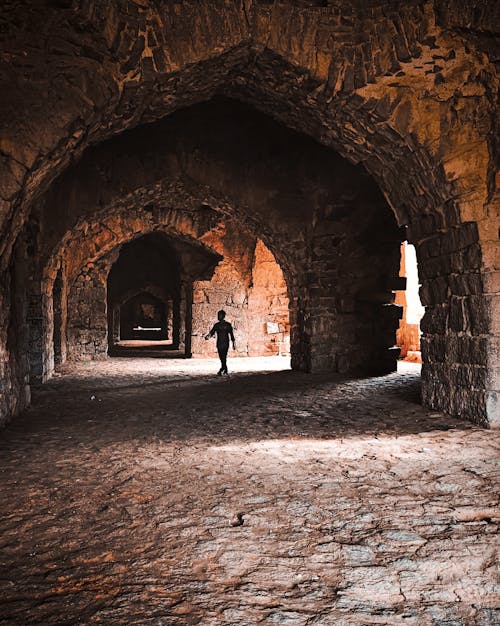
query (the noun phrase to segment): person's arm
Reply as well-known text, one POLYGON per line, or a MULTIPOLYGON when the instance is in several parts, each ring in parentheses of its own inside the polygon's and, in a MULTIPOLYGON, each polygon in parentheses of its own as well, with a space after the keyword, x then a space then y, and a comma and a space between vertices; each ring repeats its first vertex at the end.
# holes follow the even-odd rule
POLYGON ((212 337, 213 337, 216 331, 215 326, 215 324, 210 331, 204 336, 205 340, 207 340, 212 337))
POLYGON ((233 350, 235 350, 235 339, 233 331, 233 328, 231 324, 230 323, 229 330, 229 334, 232 341, 233 350))

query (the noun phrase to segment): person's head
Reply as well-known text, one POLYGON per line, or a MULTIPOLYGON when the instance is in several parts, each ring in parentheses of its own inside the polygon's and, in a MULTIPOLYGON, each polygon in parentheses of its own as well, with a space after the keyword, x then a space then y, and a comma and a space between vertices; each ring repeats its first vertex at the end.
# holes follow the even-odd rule
POLYGON ((226 312, 223 310, 219 310, 217 314, 218 320, 220 321, 224 320, 225 316, 226 316, 226 312))

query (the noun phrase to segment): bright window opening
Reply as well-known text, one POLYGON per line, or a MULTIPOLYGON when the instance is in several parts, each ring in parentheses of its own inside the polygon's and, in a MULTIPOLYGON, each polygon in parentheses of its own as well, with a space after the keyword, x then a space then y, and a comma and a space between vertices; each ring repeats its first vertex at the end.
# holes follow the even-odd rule
POLYGON ((406 290, 396 291, 395 303, 403 306, 403 315, 401 319, 397 333, 397 345, 401 348, 400 358, 409 361, 421 363, 420 338, 420 323, 425 310, 421 303, 419 295, 419 289, 418 268, 415 247, 407 242, 403 242, 401 246, 401 255, 400 276, 406 277, 406 290))

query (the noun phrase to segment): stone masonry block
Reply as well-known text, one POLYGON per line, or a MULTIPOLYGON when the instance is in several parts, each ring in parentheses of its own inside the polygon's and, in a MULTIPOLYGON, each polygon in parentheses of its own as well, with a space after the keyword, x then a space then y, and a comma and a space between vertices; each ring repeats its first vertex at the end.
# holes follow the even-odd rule
POLYGON ((486 405, 487 395, 484 390, 475 390, 465 387, 456 387, 454 393, 449 397, 451 398, 449 411, 452 415, 456 415, 477 423, 485 424, 486 420, 486 405))
POLYGON ((425 335, 421 337, 421 343, 422 359, 428 363, 443 362, 445 361, 446 345, 446 340, 444 336, 435 335, 433 336, 425 335))
POLYGON ((425 312, 420 324, 421 331, 425 333, 434 334, 438 334, 445 333, 447 325, 449 308, 448 304, 440 304, 430 307, 426 307, 425 312))
POLYGON ((456 332, 466 330, 469 327, 466 307, 466 303, 464 302, 464 298, 452 297, 450 300, 449 326, 451 330, 456 332))
POLYGON ((432 387, 437 384, 449 389, 450 379, 450 371, 448 365, 441 363, 428 363, 426 362, 422 368, 422 382, 432 387))
POLYGON ((466 305, 472 331, 475 334, 487 334, 489 331, 492 302, 487 298, 483 296, 469 296, 464 298, 464 304, 466 305))
POLYGON ((498 427, 500 424, 500 392, 495 390, 496 391, 488 391, 486 394, 486 413, 489 424, 493 427, 499 428, 498 427))
POLYGON ((438 277, 433 279, 424 281, 419 291, 421 301, 424 306, 427 306, 442 303, 446 301, 448 296, 448 281, 446 277, 438 277))
POLYGON ((459 363, 483 366, 487 365, 488 349, 488 337, 481 337, 454 335, 446 335, 446 361, 452 363, 459 363))
POLYGON ((445 254, 462 249, 467 248, 478 241, 478 236, 477 225, 472 222, 468 222, 441 235, 440 244, 441 253, 445 254))
POLYGON ((468 247, 463 250, 463 269, 465 270, 480 269, 482 260, 481 246, 477 243, 476 243, 468 247))
POLYGON ((483 275, 484 288, 485 292, 493 294, 500 293, 500 270, 495 271, 487 272, 483 275))
POLYGON ((466 364, 456 364, 451 369, 451 382, 456 385, 469 388, 477 388, 482 389, 486 388, 488 375, 488 371, 486 367, 482 366, 466 364))
POLYGON ((485 299, 488 302, 489 314, 491 321, 491 325, 490 332, 495 335, 500 336, 500 294, 490 296, 486 296, 485 299))
POLYGON ((483 283, 481 275, 478 271, 473 273, 459 274, 451 274, 449 278, 450 289, 453 295, 469 295, 480 294, 482 293, 483 283))

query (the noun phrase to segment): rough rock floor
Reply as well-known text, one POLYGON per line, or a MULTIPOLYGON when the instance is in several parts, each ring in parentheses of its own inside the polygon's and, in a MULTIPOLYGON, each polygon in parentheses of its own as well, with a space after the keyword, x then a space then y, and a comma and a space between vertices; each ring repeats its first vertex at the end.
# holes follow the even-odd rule
POLYGON ((500 608, 497 561, 499 433, 424 410, 418 403, 418 365, 406 366, 409 372, 364 380, 278 371, 287 361, 277 357, 266 359, 232 359, 229 365, 237 372, 227 379, 214 377, 216 360, 118 359, 71 368, 36 391, 32 408, 0 433, 1 484, 0 547, 0 625, 54 624, 251 626, 259 624, 316 625, 386 624, 458 626, 500 624, 500 608))

